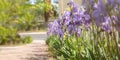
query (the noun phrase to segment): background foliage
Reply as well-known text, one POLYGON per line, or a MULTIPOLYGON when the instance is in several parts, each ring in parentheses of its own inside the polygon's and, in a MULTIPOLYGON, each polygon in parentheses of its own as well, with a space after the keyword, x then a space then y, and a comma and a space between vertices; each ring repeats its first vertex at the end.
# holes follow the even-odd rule
MULTIPOLYGON (((42 22, 43 24, 45 20, 41 18, 44 18, 45 14, 45 12, 50 12, 48 11, 52 10, 52 5, 49 3, 45 2, 45 0, 35 0, 37 1, 33 4, 31 4, 29 0, 0 0, 0 44, 4 44, 14 42, 16 43, 20 41, 24 43, 30 43, 31 41, 30 37, 28 37, 21 39, 19 35, 18 34, 19 31, 24 31, 39 30, 41 28, 41 24, 40 21, 43 20, 42 22)), ((52 13, 48 14, 49 15, 51 14, 52 13)), ((48 17, 49 18, 50 16, 48 16, 48 17)))

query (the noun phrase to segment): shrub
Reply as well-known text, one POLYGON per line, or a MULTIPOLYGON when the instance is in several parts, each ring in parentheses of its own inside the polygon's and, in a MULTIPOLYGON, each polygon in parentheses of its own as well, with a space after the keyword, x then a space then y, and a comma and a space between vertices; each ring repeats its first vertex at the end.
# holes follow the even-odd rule
POLYGON ((7 28, 0 26, 0 45, 4 45, 13 44, 19 44, 23 42, 24 43, 29 43, 33 40, 29 37, 26 37, 23 39, 18 35, 15 29, 11 28, 7 28))
MULTIPOLYGON (((26 0, 20 0, 22 1, 14 0, 11 1, 7 0, 3 0, 5 1, 0 0, 0 7, 1 5, 0 12, 0 45, 9 44, 18 44, 24 41, 23 40, 22 37, 21 39, 17 32, 19 30, 30 30, 33 26, 34 24, 32 23, 34 19, 34 13, 32 16, 31 13, 32 10, 29 9, 31 9, 31 5, 30 5, 26 3, 28 1, 26 0)), ((25 41, 28 41, 25 43, 30 43, 30 38, 27 38, 26 36, 25 41)))
POLYGON ((32 41, 31 37, 29 36, 28 36, 23 39, 23 43, 31 43, 32 41))

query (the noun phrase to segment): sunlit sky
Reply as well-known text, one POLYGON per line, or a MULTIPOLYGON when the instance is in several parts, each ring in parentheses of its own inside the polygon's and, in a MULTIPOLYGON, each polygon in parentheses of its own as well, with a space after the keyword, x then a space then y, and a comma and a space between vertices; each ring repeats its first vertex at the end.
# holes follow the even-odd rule
POLYGON ((31 4, 34 4, 35 0, 30 0, 31 4))

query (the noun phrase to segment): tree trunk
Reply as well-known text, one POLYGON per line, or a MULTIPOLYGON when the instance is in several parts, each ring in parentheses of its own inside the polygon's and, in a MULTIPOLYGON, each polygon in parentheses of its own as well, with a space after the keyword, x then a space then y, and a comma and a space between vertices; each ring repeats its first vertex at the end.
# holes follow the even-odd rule
POLYGON ((45 12, 44 14, 45 24, 47 24, 49 20, 49 12, 45 12))

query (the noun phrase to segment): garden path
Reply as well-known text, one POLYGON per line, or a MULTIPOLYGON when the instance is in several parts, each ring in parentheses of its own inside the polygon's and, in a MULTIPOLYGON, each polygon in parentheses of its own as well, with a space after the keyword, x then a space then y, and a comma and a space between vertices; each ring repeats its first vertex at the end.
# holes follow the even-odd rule
POLYGON ((47 50, 47 45, 45 43, 46 33, 44 32, 38 32, 40 33, 36 32, 37 33, 32 32, 34 33, 20 33, 20 34, 22 37, 27 36, 31 36, 33 38, 33 42, 29 44, 20 46, 8 47, 0 47, 0 60, 52 60, 54 59, 50 59, 49 54, 47 50))

